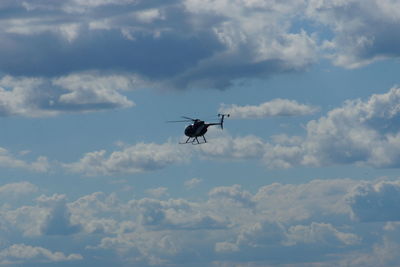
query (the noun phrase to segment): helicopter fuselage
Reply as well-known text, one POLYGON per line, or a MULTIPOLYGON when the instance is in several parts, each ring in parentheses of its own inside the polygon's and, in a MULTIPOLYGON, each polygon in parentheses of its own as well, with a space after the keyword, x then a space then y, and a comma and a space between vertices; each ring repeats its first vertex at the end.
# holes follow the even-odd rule
POLYGON ((210 124, 205 124, 204 121, 199 121, 189 125, 186 127, 184 132, 186 136, 191 137, 195 137, 204 136, 204 135, 207 131, 208 126, 210 126, 210 124))
POLYGON ((196 144, 200 144, 207 143, 207 141, 204 135, 205 135, 207 131, 209 126, 220 126, 222 130, 223 128, 223 124, 225 116, 227 117, 231 116, 228 114, 218 114, 218 117, 220 117, 220 121, 219 122, 211 123, 206 123, 202 120, 198 119, 194 119, 189 117, 181 116, 186 120, 176 121, 168 121, 171 122, 181 122, 192 121, 193 123, 189 125, 185 128, 184 133, 188 138, 185 142, 180 142, 180 144, 189 144, 187 143, 196 144), (204 142, 199 141, 197 137, 202 137, 204 141, 204 142))

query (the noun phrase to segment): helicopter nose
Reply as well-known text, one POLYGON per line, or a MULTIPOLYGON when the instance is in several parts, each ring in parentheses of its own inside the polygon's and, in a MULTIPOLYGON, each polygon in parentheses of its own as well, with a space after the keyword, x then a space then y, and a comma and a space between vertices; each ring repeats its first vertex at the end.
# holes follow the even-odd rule
POLYGON ((192 135, 193 130, 192 127, 193 129, 192 125, 190 125, 186 127, 184 132, 187 137, 188 135, 188 137, 192 135))

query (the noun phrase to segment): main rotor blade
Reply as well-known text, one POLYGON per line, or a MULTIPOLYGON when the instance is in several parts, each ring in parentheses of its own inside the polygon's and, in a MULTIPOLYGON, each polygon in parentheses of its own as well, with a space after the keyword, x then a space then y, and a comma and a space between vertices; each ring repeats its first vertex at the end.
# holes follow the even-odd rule
POLYGON ((196 119, 190 118, 191 117, 181 116, 183 118, 193 121, 197 120, 196 119))
POLYGON ((167 123, 171 123, 182 122, 190 122, 193 120, 178 120, 176 121, 167 121, 167 123))

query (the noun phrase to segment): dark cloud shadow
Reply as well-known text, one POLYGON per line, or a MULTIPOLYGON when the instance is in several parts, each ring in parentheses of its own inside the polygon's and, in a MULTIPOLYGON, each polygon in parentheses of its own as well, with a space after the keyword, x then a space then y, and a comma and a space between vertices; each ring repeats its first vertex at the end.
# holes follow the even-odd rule
POLYGON ((182 37, 172 33, 166 33, 158 38, 146 33, 135 34, 135 40, 128 40, 117 30, 105 31, 96 30, 82 33, 82 37, 71 43, 67 42, 61 38, 49 33, 30 36, 12 34, 4 37, 0 44, 0 71, 11 75, 22 76, 40 76, 51 77, 65 75, 69 73, 90 70, 105 70, 134 72, 147 77, 155 79, 165 78, 176 75, 186 69, 195 66, 199 60, 209 57, 215 51, 222 48, 212 35, 206 33, 195 36, 182 37))

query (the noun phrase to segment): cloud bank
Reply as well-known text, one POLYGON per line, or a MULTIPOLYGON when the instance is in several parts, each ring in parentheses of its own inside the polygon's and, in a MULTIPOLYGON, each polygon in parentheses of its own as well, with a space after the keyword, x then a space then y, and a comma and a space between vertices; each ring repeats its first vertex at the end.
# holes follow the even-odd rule
POLYGON ((184 0, 162 1, 91 1, 87 4, 72 0, 51 3, 47 1, 36 0, 32 1, 4 1, 0 7, 5 15, 0 26, 0 72, 13 76, 44 77, 60 77, 91 70, 134 74, 166 87, 179 88, 200 87, 227 88, 236 80, 251 78, 264 78, 275 74, 304 70, 322 58, 330 58, 334 64, 348 68, 360 67, 383 58, 395 58, 399 56, 399 39, 393 35, 400 23, 397 2, 370 0, 362 3, 352 0, 331 2, 311 0, 306 1, 292 0, 282 2, 274 1, 221 0, 213 1, 184 0))
POLYGON ((15 10, 16 14, 4 19, 0 31, 3 40, 0 45, 0 54, 3 58, 0 69, 11 75, 38 76, 60 76, 75 72, 90 70, 115 71, 127 71, 178 88, 198 86, 207 86, 220 88, 228 86, 232 80, 252 76, 267 76, 271 74, 302 69, 315 61, 315 39, 304 31, 290 32, 291 23, 287 19, 296 17, 296 9, 302 6, 301 1, 294 0, 286 5, 268 5, 239 1, 230 2, 222 1, 212 2, 208 1, 178 0, 165 2, 155 1, 94 1, 87 5, 73 0, 49 4, 38 0, 29 2, 6 2, 2 8, 15 10))
POLYGON ((396 237, 400 232, 398 217, 393 217, 395 206, 392 199, 399 199, 399 180, 359 181, 348 179, 316 180, 300 184, 286 184, 274 183, 259 187, 253 193, 238 185, 233 185, 211 188, 208 194, 197 200, 174 198, 162 200, 155 198, 120 199, 117 193, 108 194, 96 192, 70 200, 64 195, 40 196, 34 199, 35 192, 31 193, 32 201, 16 207, 1 206, 2 239, 10 244, 0 249, 0 260, 4 263, 30 264, 40 262, 78 261, 82 263, 95 265, 105 260, 121 266, 132 264, 136 266, 162 266, 174 264, 180 266, 215 266, 237 265, 264 266, 281 264, 354 266, 385 266, 399 261, 398 253, 389 253, 400 245, 396 237), (62 251, 52 252, 44 245, 50 236, 64 243, 62 251), (24 243, 13 243, 8 237, 17 237, 24 243), (372 224, 360 225, 370 222, 372 218, 380 218, 372 224), (72 246, 77 238, 81 246, 72 246))
MULTIPOLYGON (((219 132, 211 141, 196 148, 185 146, 170 142, 162 144, 144 143, 128 146, 120 151, 114 151, 109 154, 104 150, 86 153, 79 161, 63 165, 67 170, 88 175, 101 175, 130 174, 161 169, 173 164, 179 164, 188 162, 193 158, 220 160, 259 160, 270 168, 291 168, 297 166, 325 166, 353 164, 381 168, 396 167, 400 166, 400 130, 399 126, 400 108, 400 88, 392 88, 387 93, 372 95, 368 100, 348 100, 340 107, 332 109, 324 116, 306 123, 304 136, 291 136, 284 134, 272 136, 269 141, 254 135, 235 137, 225 132, 219 132)), ((287 100, 279 100, 266 103, 260 106, 242 107, 232 106, 230 111, 238 117, 248 118, 268 113, 271 115, 307 113, 316 110, 311 107, 287 100)))
MULTIPOLYGON (((205 145, 201 147, 206 156, 217 158, 248 159, 261 158, 266 165, 273 168, 288 168, 301 165, 310 166, 322 166, 351 164, 371 166, 377 168, 398 167, 400 163, 399 150, 399 136, 400 88, 392 88, 387 93, 372 95, 368 100, 347 100, 342 107, 333 109, 318 119, 309 121, 305 128, 305 136, 289 136, 284 134, 272 137, 271 143, 257 136, 233 137, 228 135, 216 140, 214 145, 205 145)), ((248 111, 243 108, 243 112, 248 111)))
MULTIPOLYGON (((255 78, 262 79, 283 73, 304 71, 321 59, 328 59, 335 65, 347 68, 357 68, 382 59, 400 57, 400 39, 393 34, 400 25, 397 2, 370 0, 361 4, 356 0, 334 1, 299 0, 275 1, 219 0, 215 1, 183 0, 161 1, 91 1, 87 4, 72 0, 51 3, 41 0, 28 1, 3 1, 0 8, 3 15, 0 31, 0 114, 6 116, 15 115, 33 117, 52 116, 65 112, 84 112, 133 107, 134 103, 123 94, 124 90, 141 87, 155 87, 164 89, 211 88, 227 89, 237 82, 255 78)), ((236 106, 226 107, 243 118, 268 116, 274 109, 265 103, 259 106, 236 106)), ((291 114, 296 109, 281 110, 282 114, 291 114)), ((300 114, 313 112, 302 107, 300 114)), ((298 103, 287 103, 287 108, 294 106, 298 103)))

